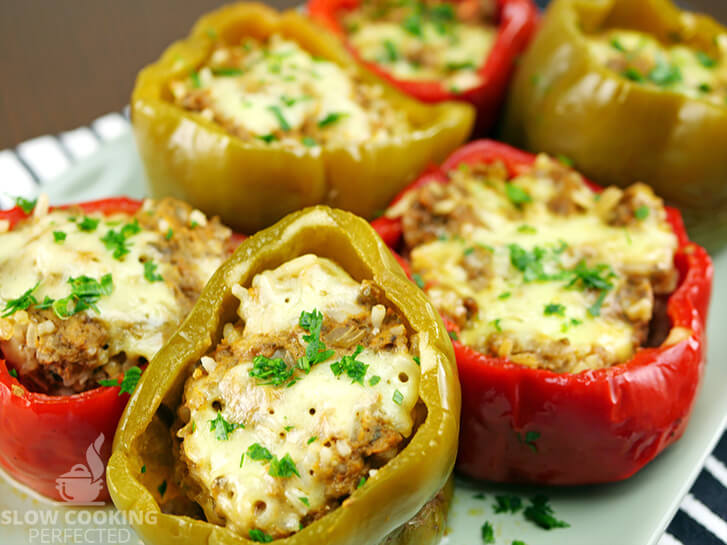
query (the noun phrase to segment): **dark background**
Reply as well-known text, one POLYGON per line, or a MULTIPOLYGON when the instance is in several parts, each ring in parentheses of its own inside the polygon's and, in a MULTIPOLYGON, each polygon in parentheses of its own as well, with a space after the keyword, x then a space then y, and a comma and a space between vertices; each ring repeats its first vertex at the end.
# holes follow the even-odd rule
MULTIPOLYGON (((23 140, 47 133, 56 133, 86 124, 102 114, 122 109, 128 102, 136 74, 141 67, 157 58, 166 45, 186 34, 195 20, 203 13, 223 4, 221 0, 0 0, 0 149, 16 145, 23 140)), ((727 0, 687 0, 694 9, 709 12, 727 22, 727 0)), ((281 8, 301 4, 296 0, 267 0, 269 4, 281 8)), ((546 4, 548 0, 539 0, 539 4, 546 4)))

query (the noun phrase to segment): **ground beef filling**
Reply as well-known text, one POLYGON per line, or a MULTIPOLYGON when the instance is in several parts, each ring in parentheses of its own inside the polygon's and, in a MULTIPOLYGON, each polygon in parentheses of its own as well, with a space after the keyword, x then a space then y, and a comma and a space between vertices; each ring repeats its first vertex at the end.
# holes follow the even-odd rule
MULTIPOLYGON (((389 217, 400 217, 403 229, 403 252, 412 262, 413 270, 442 314, 463 333, 466 342, 479 351, 529 366, 567 372, 613 365, 621 360, 595 341, 590 347, 576 349, 568 334, 588 319, 630 328, 631 352, 648 343, 659 343, 665 338, 663 317, 654 314, 665 309, 663 302, 675 288, 678 276, 671 257, 650 263, 643 259, 617 262, 600 247, 599 239, 564 229, 557 238, 523 251, 518 245, 526 232, 539 237, 538 218, 564 222, 592 215, 601 222, 594 229, 609 228, 612 237, 622 237, 626 247, 649 236, 647 229, 668 230, 663 203, 642 183, 623 190, 611 186, 596 197, 576 172, 554 160, 540 156, 533 167, 522 169, 513 176, 501 162, 473 165, 449 173, 449 183, 430 182, 417 189, 389 211, 389 217), (558 281, 566 293, 579 287, 598 308, 591 308, 585 317, 569 318, 566 313, 572 309, 557 304, 543 312, 550 316, 563 316, 562 335, 545 335, 535 329, 531 335, 518 334, 506 321, 494 320, 490 328, 483 328, 480 313, 493 303, 513 301, 518 288, 558 281), (461 243, 460 257, 443 266, 432 257, 435 245, 453 243, 461 243), (482 189, 493 192, 491 199, 503 198, 502 206, 482 207, 482 189), (502 285, 503 279, 512 283, 513 288, 490 294, 491 300, 473 295, 502 285), (600 271, 598 278, 573 275, 578 263, 590 272, 600 271), (508 225, 520 225, 515 239, 507 233, 508 225), (607 283, 610 287, 600 290, 590 281, 607 283), (441 280, 453 269, 459 272, 450 274, 458 281, 441 280), (483 334, 474 338, 472 332, 475 328, 483 334), (483 232, 487 242, 477 242, 483 232), (508 192, 513 202, 504 197, 508 192)), ((666 235, 667 245, 676 246, 676 238, 666 235)), ((576 231, 592 224, 574 223, 576 231)))
MULTIPOLYGON (((219 385, 220 393, 230 387, 225 378, 233 368, 258 356, 281 358, 292 368, 306 352, 306 344, 301 341, 300 329, 252 335, 244 333, 244 323, 226 325, 223 339, 208 356, 214 363, 212 369, 203 359, 187 381, 184 396, 172 434, 176 455, 176 480, 187 496, 200 505, 209 521, 239 530, 222 507, 218 497, 234 498, 235 490, 227 477, 218 477, 210 486, 202 476, 201 467, 188 457, 184 440, 204 424, 190 424, 190 416, 204 404, 197 392, 207 384, 219 385)), ((298 469, 325 484, 323 502, 309 508, 300 519, 301 527, 308 525, 341 505, 372 472, 381 467, 398 454, 413 433, 407 438, 395 429, 374 405, 369 411, 357 411, 355 428, 351 434, 323 436, 319 430, 310 441, 324 446, 333 454, 329 457, 321 457, 308 466, 297 459, 298 469)), ((414 344, 400 315, 389 306, 381 289, 364 279, 357 302, 363 309, 340 323, 324 315, 320 338, 327 348, 336 351, 329 361, 317 365, 326 367, 343 354, 351 354, 359 345, 377 353, 407 353, 414 344)), ((212 406, 223 413, 233 414, 244 423, 246 432, 267 419, 267 401, 287 395, 285 387, 275 388, 257 383, 244 373, 234 386, 234 393, 227 389, 228 403, 217 401, 212 406)), ((261 502, 256 516, 262 516, 273 508, 273 502, 290 502, 290 481, 278 479, 269 495, 261 502)), ((276 540, 295 532, 260 523, 259 527, 276 540)), ((310 408, 311 426, 320 430, 325 429, 325 416, 310 408)), ((296 369, 293 379, 303 381, 310 380, 303 371, 296 369)), ((369 387, 369 374, 361 387, 369 387)), ((336 410, 347 411, 346 406, 336 410)), ((281 439, 287 432, 281 431, 281 439)))
MULTIPOLYGON (((92 310, 84 311, 62 320, 51 308, 37 309, 32 306, 0 320, 0 350, 23 384, 33 391, 54 395, 68 395, 96 388, 101 380, 116 379, 132 366, 146 364, 146 357, 131 357, 124 352, 113 353, 109 323, 92 310)), ((190 310, 212 272, 233 249, 232 233, 215 218, 209 220, 185 203, 172 199, 164 199, 157 202, 147 201, 137 213, 128 217, 129 222, 136 220, 141 229, 158 234, 151 244, 158 252, 157 268, 164 268, 164 283, 171 287, 178 305, 178 313, 171 319, 157 326, 160 343, 167 339, 190 310)), ((147 330, 128 332, 142 340, 147 330)), ((83 217, 83 211, 71 209, 68 214, 83 217)), ((30 219, 19 223, 14 229, 23 229, 30 219)), ((145 270, 139 266, 140 277, 145 270)), ((99 227, 98 237, 103 233, 99 227)))

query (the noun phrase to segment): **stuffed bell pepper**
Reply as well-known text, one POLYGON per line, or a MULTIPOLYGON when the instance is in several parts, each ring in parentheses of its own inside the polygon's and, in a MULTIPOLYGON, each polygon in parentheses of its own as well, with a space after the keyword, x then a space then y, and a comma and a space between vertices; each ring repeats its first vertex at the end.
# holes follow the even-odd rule
POLYGON ((170 46, 159 61, 140 72, 132 98, 132 119, 138 145, 154 195, 181 197, 243 232, 252 232, 272 224, 289 212, 318 203, 328 203, 369 218, 384 207, 406 182, 432 160, 441 160, 468 137, 475 116, 468 105, 452 103, 427 106, 404 96, 373 75, 360 68, 332 36, 296 12, 278 13, 264 5, 239 3, 227 6, 200 19, 188 38, 170 46))
POLYGON ((523 58, 515 77, 503 125, 506 140, 535 151, 566 155, 587 176, 607 184, 627 185, 637 179, 651 185, 662 197, 687 211, 727 209, 727 165, 723 147, 727 136, 727 29, 708 17, 680 11, 668 0, 608 0, 597 2, 578 0, 555 0, 548 8, 541 29, 523 58))
POLYGON ((395 0, 310 0, 307 9, 313 18, 343 39, 354 56, 368 68, 410 95, 425 102, 439 102, 447 100, 461 100, 471 103, 477 110, 477 132, 483 132, 489 129, 495 120, 517 58, 525 48, 536 27, 537 9, 531 0, 464 0, 454 1, 410 0, 402 2, 395 0))
POLYGON ((0 463, 13 478, 49 498, 87 503, 108 498, 103 473, 118 420, 143 368, 188 313, 209 277, 233 250, 234 240, 230 230, 184 203, 170 199, 142 202, 117 198, 52 209, 44 195, 36 203, 22 202, 23 206, 0 214, 0 463), (68 473, 87 478, 90 485, 80 492, 66 485, 68 473))
POLYGON ((320 206, 295 213, 244 242, 212 278, 182 328, 152 360, 122 418, 109 467, 109 484, 116 507, 139 514, 137 530, 145 543, 215 543, 279 542, 289 544, 436 544, 442 535, 457 444, 460 393, 452 348, 440 317, 419 290, 408 281, 386 246, 365 221, 349 213, 320 206))
POLYGON ((459 149, 438 169, 428 172, 406 190, 374 225, 384 238, 406 258, 412 275, 444 317, 452 336, 462 385, 463 407, 458 467, 465 475, 497 481, 526 481, 551 484, 580 484, 613 481, 629 477, 684 433, 704 366, 705 325, 712 278, 712 264, 705 250, 689 241, 677 210, 667 208, 646 184, 599 189, 560 161, 546 155, 535 156, 492 141, 481 140, 459 149))

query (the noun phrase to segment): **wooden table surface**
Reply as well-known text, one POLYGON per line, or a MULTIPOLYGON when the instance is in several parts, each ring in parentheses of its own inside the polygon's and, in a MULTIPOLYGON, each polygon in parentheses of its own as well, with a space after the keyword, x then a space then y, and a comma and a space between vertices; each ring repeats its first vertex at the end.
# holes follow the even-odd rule
MULTIPOLYGON (((136 74, 144 65, 157 58, 166 45, 185 34, 199 15, 222 4, 221 0, 0 0, 0 149, 16 145, 23 140, 47 133, 55 133, 82 125, 105 113, 119 110, 128 103, 136 74)), ((687 0, 692 7, 709 12, 727 22, 727 0, 687 0)), ((301 2, 294 0, 268 0, 275 7, 290 7, 301 2)))

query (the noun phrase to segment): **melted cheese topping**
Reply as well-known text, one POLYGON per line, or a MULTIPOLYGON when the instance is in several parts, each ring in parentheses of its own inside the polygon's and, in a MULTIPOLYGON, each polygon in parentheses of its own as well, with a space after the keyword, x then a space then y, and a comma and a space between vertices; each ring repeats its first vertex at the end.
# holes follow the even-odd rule
POLYGON ((359 10, 351 12, 344 19, 344 24, 348 30, 350 43, 366 61, 380 65, 395 77, 406 80, 439 81, 452 92, 461 92, 480 85, 483 81, 478 71, 485 62, 495 40, 497 31, 495 26, 483 20, 472 23, 457 20, 453 4, 441 3, 429 8, 418 2, 392 4, 387 0, 381 2, 364 2, 359 10))
MULTIPOLYGON (((317 513, 321 514, 331 508, 332 497, 327 487, 333 486, 336 474, 355 462, 357 440, 370 429, 391 429, 406 438, 413 432, 412 411, 418 399, 419 368, 407 350, 377 351, 364 347, 356 359, 369 366, 362 383, 354 382, 344 374, 336 378, 330 365, 352 350, 338 351, 326 361, 313 366, 309 374, 299 373, 298 380, 288 387, 263 385, 249 375, 253 366, 252 355, 229 366, 206 356, 187 384, 184 405, 190 410, 190 420, 179 433, 183 440, 181 448, 190 472, 212 498, 212 502, 201 502, 209 520, 222 524, 247 537, 251 530, 260 530, 278 538, 296 532, 317 513), (278 460, 290 455, 299 475, 284 478, 270 475, 270 464, 243 456, 254 443, 263 446, 278 460), (220 408, 223 418, 237 427, 222 441, 209 426, 220 408)), ((244 325, 226 324, 224 342, 231 345, 242 342, 251 343, 251 354, 257 352, 256 343, 262 345, 293 335, 304 345, 305 331, 298 326, 301 313, 318 309, 326 321, 342 322, 372 310, 358 302, 361 286, 334 262, 311 255, 305 255, 254 277, 250 290, 238 285, 233 292, 241 301, 238 313, 244 325)))
POLYGON ((288 147, 315 147, 326 144, 341 145, 356 144, 371 140, 382 141, 410 130, 407 117, 382 98, 383 89, 379 86, 362 83, 349 71, 332 62, 314 57, 294 42, 273 34, 267 43, 248 41, 243 46, 219 48, 213 53, 209 61, 193 78, 172 83, 171 89, 178 104, 215 120, 242 139, 257 138, 269 143, 278 142, 288 147))
POLYGON ((615 29, 593 37, 588 41, 591 53, 597 61, 633 81, 681 93, 693 98, 700 98, 724 106, 727 99, 727 63, 725 57, 725 41, 715 41, 718 52, 706 53, 681 44, 666 47, 649 34, 628 30, 615 29))
POLYGON ((45 298, 62 299, 72 292, 67 280, 84 275, 99 281, 105 274, 112 274, 113 290, 110 295, 103 295, 96 304, 99 313, 89 310, 83 311, 99 319, 108 328, 110 335, 110 354, 125 352, 129 359, 151 358, 162 345, 165 333, 176 326, 181 312, 172 287, 164 282, 150 282, 144 275, 144 260, 157 264, 156 274, 164 277, 167 265, 162 262, 163 237, 155 231, 143 230, 129 238, 128 253, 120 260, 116 259, 101 239, 109 230, 117 230, 131 219, 126 215, 103 216, 97 213, 80 216, 64 211, 55 211, 23 223, 20 227, 2 235, 0 247, 0 300, 5 304, 39 283, 33 294, 39 302, 45 298), (79 226, 84 217, 98 221, 98 226, 92 231, 82 231, 79 226), (54 232, 65 233, 65 240, 56 242, 54 232))
MULTIPOLYGON (((644 331, 636 331, 635 324, 648 325, 652 310, 651 291, 630 293, 637 280, 663 276, 673 290, 673 256, 678 242, 666 220, 662 202, 645 186, 634 186, 632 197, 639 217, 622 226, 605 221, 623 192, 613 187, 597 198, 575 173, 570 172, 570 183, 575 184, 570 198, 581 210, 568 214, 555 214, 548 203, 559 196, 560 190, 552 175, 563 176, 562 167, 540 155, 533 169, 505 183, 503 179, 473 176, 467 168, 451 174, 450 193, 437 188, 442 197, 434 206, 435 214, 461 213, 464 217, 456 226, 439 233, 439 238, 415 245, 410 251, 411 265, 436 307, 463 326, 459 337, 464 343, 523 364, 573 372, 628 360, 640 343, 644 331), (589 270, 611 286, 606 289, 592 289, 574 274, 581 263, 581 271, 589 270)), ((397 217, 413 206, 418 196, 415 191, 389 211, 389 216, 397 217)))

